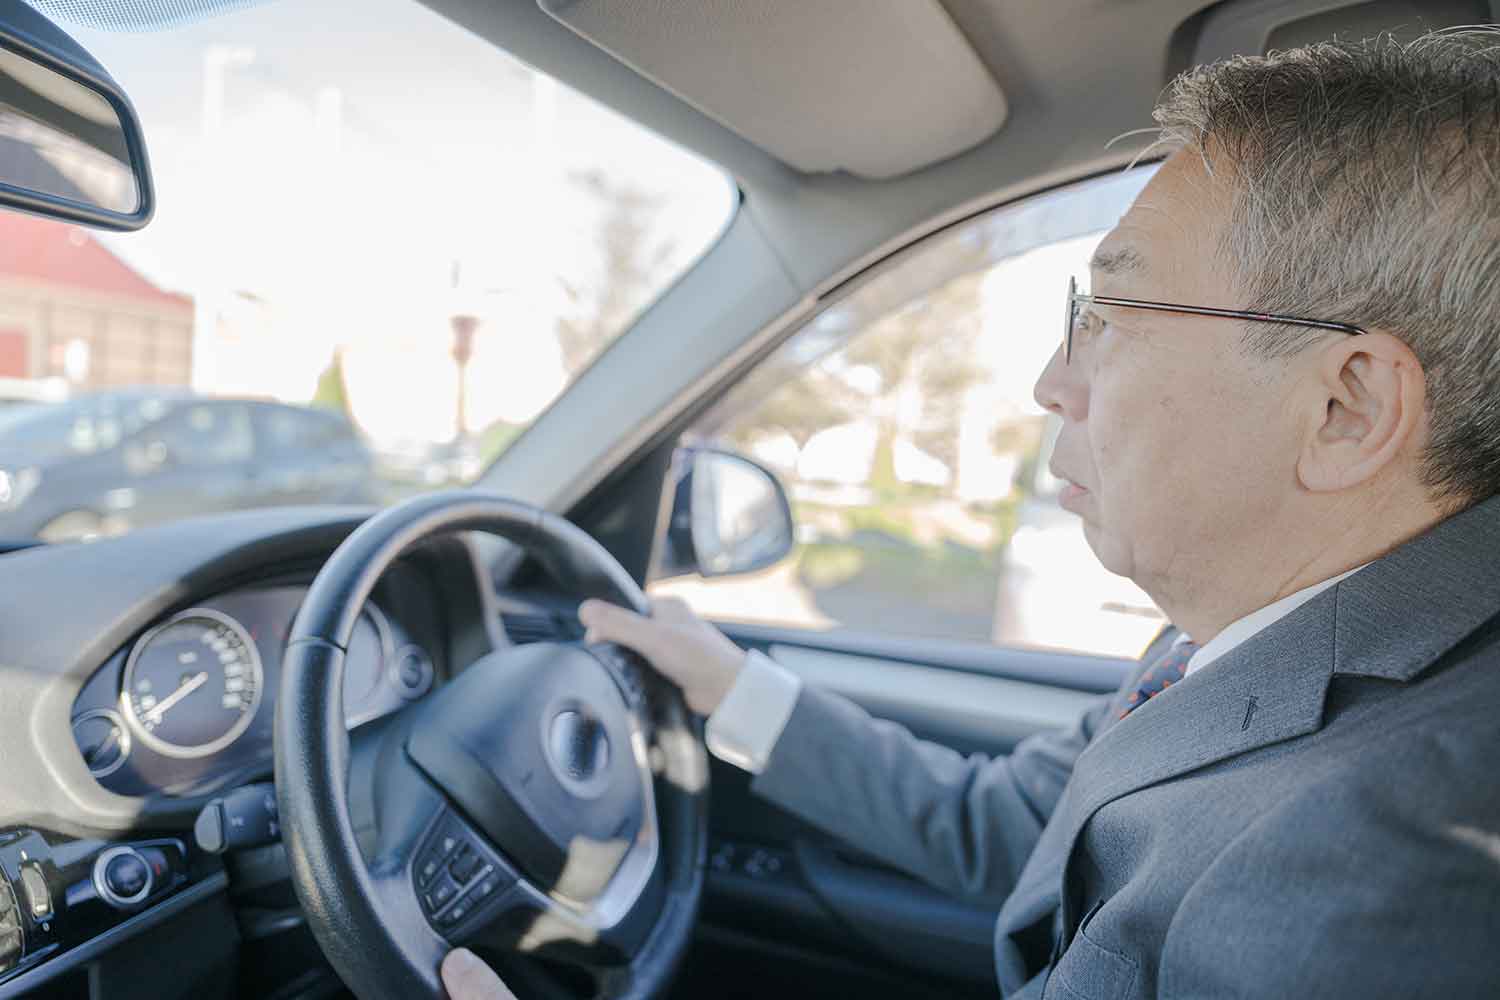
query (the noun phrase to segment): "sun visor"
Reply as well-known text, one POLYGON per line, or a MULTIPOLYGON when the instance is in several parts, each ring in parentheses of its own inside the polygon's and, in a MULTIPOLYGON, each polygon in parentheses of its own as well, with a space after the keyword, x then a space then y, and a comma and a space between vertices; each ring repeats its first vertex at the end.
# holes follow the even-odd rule
POLYGON ((998 131, 1008 108, 1002 91, 938 0, 901 0, 853 4, 843 0, 538 0, 540 7, 568 28, 792 167, 807 173, 839 171, 879 179, 904 174, 967 150, 998 131))

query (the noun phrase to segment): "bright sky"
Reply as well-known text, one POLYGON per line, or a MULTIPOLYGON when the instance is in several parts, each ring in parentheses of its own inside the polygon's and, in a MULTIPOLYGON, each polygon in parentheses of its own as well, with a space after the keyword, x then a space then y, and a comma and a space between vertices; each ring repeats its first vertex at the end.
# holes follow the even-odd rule
POLYGON ((115 35, 64 25, 122 84, 143 119, 159 198, 156 218, 143 233, 105 237, 110 246, 158 283, 198 298, 200 338, 229 326, 213 344, 202 340, 195 380, 204 390, 306 398, 337 343, 344 343, 355 414, 375 436, 442 439, 452 434, 457 381, 447 317, 460 310, 483 316, 470 371, 470 423, 529 419, 564 387, 552 320, 566 306, 559 279, 586 287, 598 281, 596 245, 603 205, 567 178, 589 168, 660 200, 647 240, 675 248, 655 279, 661 287, 692 262, 723 228, 732 205, 731 188, 719 171, 547 79, 411 0, 361 0, 355 17, 347 0, 302 0, 269 4, 167 32, 115 35), (461 265, 461 290, 451 289, 455 261, 461 265))

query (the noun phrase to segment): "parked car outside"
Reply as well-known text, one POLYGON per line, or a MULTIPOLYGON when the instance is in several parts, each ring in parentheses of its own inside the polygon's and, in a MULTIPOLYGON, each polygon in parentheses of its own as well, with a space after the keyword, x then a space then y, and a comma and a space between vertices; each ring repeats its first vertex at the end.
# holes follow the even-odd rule
POLYGON ((63 403, 31 405, 0 413, 0 537, 66 541, 108 535, 202 511, 221 511, 291 503, 372 502, 374 459, 347 420, 337 413, 258 400, 201 397, 178 389, 142 388, 93 393, 63 403))

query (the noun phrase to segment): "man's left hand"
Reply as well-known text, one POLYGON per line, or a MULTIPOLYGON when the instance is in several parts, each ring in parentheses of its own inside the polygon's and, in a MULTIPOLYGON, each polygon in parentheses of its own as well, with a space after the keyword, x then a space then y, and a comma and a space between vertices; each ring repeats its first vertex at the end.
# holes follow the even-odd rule
POLYGON ((450 1000, 516 1000, 515 996, 486 964, 468 949, 458 948, 448 953, 441 964, 441 977, 450 1000))

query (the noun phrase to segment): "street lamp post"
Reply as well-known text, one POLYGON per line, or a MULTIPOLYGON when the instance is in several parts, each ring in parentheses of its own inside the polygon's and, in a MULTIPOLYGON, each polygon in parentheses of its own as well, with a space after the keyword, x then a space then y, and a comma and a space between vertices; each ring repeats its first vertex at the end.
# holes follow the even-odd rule
POLYGON ((456 423, 457 440, 462 441, 468 437, 468 429, 466 411, 466 397, 467 367, 471 358, 474 334, 479 322, 478 317, 470 314, 457 314, 450 317, 450 322, 453 332, 452 356, 457 365, 458 373, 456 423))

